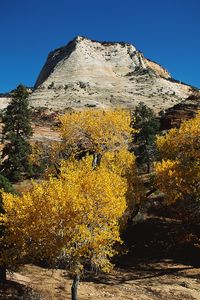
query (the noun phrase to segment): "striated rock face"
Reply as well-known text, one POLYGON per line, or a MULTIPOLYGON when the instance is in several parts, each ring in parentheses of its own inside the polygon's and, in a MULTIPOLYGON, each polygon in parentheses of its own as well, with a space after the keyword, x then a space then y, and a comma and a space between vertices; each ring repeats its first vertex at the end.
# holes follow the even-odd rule
POLYGON ((179 127, 181 123, 182 122, 191 118, 195 117, 196 115, 200 110, 200 95, 198 94, 194 94, 190 96, 185 100, 166 110, 165 114, 161 117, 161 130, 167 130, 175 127, 179 127))
POLYGON ((79 36, 63 47, 55 50, 50 53, 44 66, 39 75, 35 85, 35 90, 30 98, 32 106, 42 106, 54 109, 64 109, 68 107, 74 108, 119 106, 128 107, 133 107, 142 101, 156 110, 165 109, 181 101, 190 95, 192 87, 171 80, 170 75, 163 67, 145 58, 133 45, 126 43, 98 42, 79 36))

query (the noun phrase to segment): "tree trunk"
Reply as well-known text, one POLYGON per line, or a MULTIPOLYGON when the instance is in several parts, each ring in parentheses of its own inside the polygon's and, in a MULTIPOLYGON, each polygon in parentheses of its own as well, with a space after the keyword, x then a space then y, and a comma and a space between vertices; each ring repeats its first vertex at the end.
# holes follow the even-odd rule
POLYGON ((99 166, 100 165, 102 154, 98 153, 94 153, 93 155, 93 159, 92 166, 94 170, 97 166, 99 166))
POLYGON ((4 283, 6 280, 6 267, 4 265, 0 265, 0 283, 4 283))
POLYGON ((151 163, 149 161, 147 164, 147 173, 149 174, 151 170, 151 163))
POLYGON ((74 277, 73 282, 71 289, 71 294, 72 300, 78 300, 77 295, 77 288, 79 283, 80 277, 80 276, 76 274, 74 277))

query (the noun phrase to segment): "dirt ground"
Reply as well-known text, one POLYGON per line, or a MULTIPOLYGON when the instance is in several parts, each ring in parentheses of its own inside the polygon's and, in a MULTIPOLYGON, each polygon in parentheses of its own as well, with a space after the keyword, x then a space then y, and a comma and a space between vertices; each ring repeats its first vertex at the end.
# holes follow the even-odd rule
MULTIPOLYGON (((129 250, 127 253, 115 258, 115 268, 109 275, 99 274, 94 276, 87 274, 82 278, 78 288, 79 300, 102 300, 106 299, 121 300, 200 300, 200 247, 195 244, 196 239, 188 239, 188 236, 196 236, 199 240, 200 230, 199 226, 189 227, 180 222, 169 220, 155 218, 151 218, 129 227, 123 237, 129 250)), ((70 295, 72 280, 69 275, 63 270, 53 270, 33 265, 26 265, 17 272, 8 275, 9 280, 7 284, 0 287, 0 300, 62 300, 71 299, 70 295)))
MULTIPOLYGON (((106 299, 125 300, 156 300, 160 299, 169 300, 194 300, 200 299, 200 269, 189 265, 177 264, 170 260, 163 260, 159 262, 140 263, 133 267, 124 269, 116 269, 107 275, 97 275, 94 277, 86 277, 80 282, 78 290, 79 300, 87 300, 91 299, 100 300, 106 299)), ((56 299, 59 300, 70 299, 70 290, 72 281, 66 272, 62 270, 51 270, 32 265, 26 265, 17 273, 9 274, 10 281, 7 288, 0 288, 0 300, 7 300, 5 299, 13 300, 18 299, 23 300, 36 299, 52 300, 56 299), (20 288, 25 290, 23 297, 23 292, 17 296, 17 289, 19 293, 20 288)))

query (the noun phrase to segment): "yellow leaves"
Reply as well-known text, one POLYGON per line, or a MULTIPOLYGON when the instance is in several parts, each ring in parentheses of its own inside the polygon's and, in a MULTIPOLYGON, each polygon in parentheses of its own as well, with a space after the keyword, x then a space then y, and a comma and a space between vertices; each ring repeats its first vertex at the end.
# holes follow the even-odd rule
POLYGON ((68 254, 76 253, 76 257, 88 256, 91 251, 97 253, 102 250, 101 245, 106 245, 106 251, 113 246, 114 243, 119 240, 119 228, 118 221, 122 216, 126 208, 126 200, 125 195, 127 188, 127 182, 121 175, 113 172, 103 164, 99 166, 96 170, 92 170, 91 157, 87 157, 79 162, 72 158, 62 163, 61 172, 59 179, 50 178, 49 182, 43 182, 34 184, 32 189, 29 193, 25 193, 20 197, 4 193, 2 195, 5 206, 6 214, 1 217, 9 231, 9 245, 15 242, 22 251, 21 253, 28 253, 34 256, 41 255, 46 258, 54 257, 69 247, 68 254), (76 248, 72 247, 76 241, 76 248))
POLYGON ((122 175, 123 176, 129 169, 134 168, 135 160, 135 156, 124 148, 123 148, 119 150, 121 151, 109 151, 105 153, 102 159, 101 164, 108 166, 112 171, 122 175))
POLYGON ((200 146, 200 113, 193 119, 191 119, 182 123, 180 128, 178 129, 172 129, 164 136, 158 137, 157 140, 157 147, 160 153, 163 158, 175 159, 177 156, 181 158, 182 154, 183 155, 185 159, 187 155, 187 157, 192 157, 198 159, 200 159, 200 150, 199 152, 200 146))
POLYGON ((200 179, 200 112, 196 117, 196 118, 183 122, 179 129, 172 129, 164 136, 157 138, 157 146, 161 155, 162 161, 157 163, 155 167, 158 188, 167 195, 169 203, 171 203, 189 196, 190 199, 198 199, 200 196, 200 189, 199 185, 200 179))
POLYGON ((40 143, 35 143, 32 147, 33 151, 30 157, 31 162, 39 166, 43 161, 43 165, 48 165, 46 175, 53 173, 55 173, 55 166, 57 167, 62 159, 65 160, 72 156, 83 156, 87 153, 94 153, 102 154, 108 151, 115 151, 122 148, 126 149, 134 131, 130 126, 131 123, 130 112, 121 109, 111 110, 104 110, 100 109, 88 110, 70 113, 69 113, 59 117, 60 127, 56 129, 60 133, 61 141, 51 143, 51 145, 43 145, 40 143))
MULTIPOLYGON (((111 266, 108 259, 114 255, 113 244, 120 242, 119 227, 119 222, 127 209, 140 201, 142 194, 140 184, 135 169, 135 156, 127 151, 126 147, 132 133, 130 126, 130 116, 128 112, 120 110, 87 110, 80 112, 76 112, 59 117, 61 125, 59 129, 62 139, 62 144, 56 143, 52 146, 51 159, 53 163, 59 162, 60 166, 58 179, 50 175, 47 181, 43 181, 39 183, 34 183, 32 189, 20 197, 2 193, 6 214, 1 216, 8 233, 4 239, 9 257, 10 246, 15 242, 19 257, 29 256, 51 260, 55 260, 62 255, 76 265, 80 270, 85 259, 89 259, 91 263, 107 271, 111 266), (86 156, 80 160, 74 158, 82 151, 88 152, 102 153, 101 164, 94 169, 92 165, 93 155, 86 156), (63 151, 68 154, 66 161, 59 155, 63 151)), ((36 148, 35 155, 32 159, 38 161, 42 154, 40 147, 36 148)), ((3 253, 0 253, 0 260, 3 260, 3 253)))
POLYGON ((79 145, 84 149, 88 149, 96 151, 101 152, 108 148, 116 148, 120 145, 125 144, 131 136, 132 130, 130 126, 131 121, 130 118, 130 113, 124 110, 106 110, 97 109, 93 110, 87 110, 64 115, 59 117, 61 125, 59 129, 61 136, 68 146, 72 148, 74 152, 79 151, 79 145))
POLYGON ((32 152, 29 156, 29 159, 30 163, 38 163, 38 162, 41 158, 41 157, 43 154, 42 143, 41 143, 37 141, 33 143, 32 142, 31 148, 32 146, 32 152))
POLYGON ((174 174, 174 170, 173 170, 177 164, 177 161, 166 160, 162 160, 162 162, 158 162, 155 167, 155 171, 158 172, 164 172, 162 173, 166 172, 167 174, 167 176, 172 176, 174 174))

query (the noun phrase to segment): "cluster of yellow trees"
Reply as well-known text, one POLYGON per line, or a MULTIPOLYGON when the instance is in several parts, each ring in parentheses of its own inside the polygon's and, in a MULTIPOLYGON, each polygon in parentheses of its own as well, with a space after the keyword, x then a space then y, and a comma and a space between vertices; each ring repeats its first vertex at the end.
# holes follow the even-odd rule
MULTIPOLYGON (((73 269, 75 276, 74 286, 76 287, 81 272, 87 264, 106 271, 111 267, 110 259, 115 252, 113 245, 120 241, 120 219, 124 222, 132 207, 136 203, 140 203, 144 198, 144 189, 137 174, 134 155, 127 150, 127 146, 134 133, 130 126, 131 122, 129 112, 120 110, 86 110, 61 116, 59 129, 62 140, 62 151, 67 149, 68 159, 59 161, 59 172, 56 176, 50 176, 48 180, 33 184, 33 188, 29 191, 20 196, 2 192, 4 212, 0 217, 1 224, 4 228, 4 234, 0 242, 4 244, 4 249, 0 254, 0 265, 12 265, 15 261, 24 262, 26 258, 44 259, 54 263, 58 260, 63 260, 73 269), (89 153, 80 159, 80 154, 82 150, 89 153)), ((195 202, 200 196, 200 114, 194 119, 186 122, 178 129, 173 129, 165 135, 157 138, 157 145, 162 161, 155 163, 156 183, 159 189, 165 193, 170 203, 186 197, 193 197, 195 202)), ((74 289, 72 299, 76 299, 76 289, 74 289)), ((52 155, 58 159, 55 148, 52 155)))
MULTIPOLYGON (((0 265, 9 266, 16 262, 24 262, 28 258, 44 259, 55 264, 58 259, 66 262, 73 269, 75 276, 75 287, 78 283, 78 278, 86 264, 107 271, 111 266, 109 259, 115 252, 113 246, 116 242, 120 242, 119 221, 128 209, 126 198, 130 188, 133 192, 132 196, 129 192, 129 197, 135 197, 135 201, 139 201, 140 192, 137 188, 134 194, 134 183, 137 186, 137 177, 135 171, 135 158, 127 149, 127 144, 132 134, 130 126, 130 113, 123 111, 118 111, 87 110, 82 112, 77 112, 60 117, 60 132, 62 139, 62 151, 66 150, 71 154, 68 159, 59 161, 59 172, 56 177, 51 175, 48 180, 33 184, 33 188, 21 196, 14 195, 2 192, 2 197, 5 214, 1 214, 0 220, 5 228, 1 243, 5 246, 0 255, 0 265), (83 150, 90 153, 81 159, 76 158, 83 150), (101 159, 96 164, 95 159, 99 154, 101 159)), ((57 158, 55 148, 51 155, 57 158)), ((133 202, 129 198, 129 203, 133 202)), ((75 295, 71 298, 76 299, 75 295)))
POLYGON ((165 136, 157 137, 157 145, 162 161, 157 163, 155 167, 156 175, 156 180, 158 188, 165 193, 168 203, 173 203, 179 200, 193 201, 195 202, 200 201, 200 112, 196 117, 196 118, 183 122, 179 129, 171 129, 165 136))

